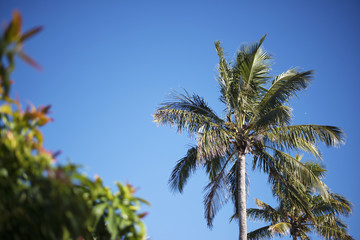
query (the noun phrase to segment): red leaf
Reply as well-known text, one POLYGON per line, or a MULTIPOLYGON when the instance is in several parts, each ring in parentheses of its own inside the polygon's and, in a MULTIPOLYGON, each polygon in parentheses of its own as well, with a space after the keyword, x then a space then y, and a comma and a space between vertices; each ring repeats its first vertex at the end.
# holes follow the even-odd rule
POLYGON ((35 28, 34 28, 26 32, 21 36, 20 41, 21 42, 22 42, 32 36, 39 32, 44 28, 42 27, 37 27, 35 28))
POLYGON ((143 212, 145 213, 142 213, 138 215, 140 219, 141 219, 148 215, 148 212, 143 212))
POLYGON ((42 67, 34 60, 24 53, 24 52, 21 51, 18 53, 20 58, 22 59, 30 65, 37 69, 37 70, 41 71, 42 69, 42 67))

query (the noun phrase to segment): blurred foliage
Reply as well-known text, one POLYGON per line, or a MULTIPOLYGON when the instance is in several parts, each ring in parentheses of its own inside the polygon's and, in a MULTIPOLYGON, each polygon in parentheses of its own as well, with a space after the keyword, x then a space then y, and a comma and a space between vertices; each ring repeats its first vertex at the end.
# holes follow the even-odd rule
POLYGON ((104 186, 99 176, 93 181, 79 172, 78 166, 70 163, 63 165, 56 164, 56 159, 57 154, 43 148, 43 136, 39 128, 51 121, 49 114, 50 106, 41 106, 37 108, 31 106, 23 110, 19 102, 11 98, 9 94, 12 82, 10 76, 15 66, 15 57, 19 57, 35 68, 40 69, 39 65, 23 51, 23 42, 40 31, 42 27, 38 27, 24 33, 21 32, 22 20, 20 14, 15 11, 11 22, 5 28, 0 37, 0 193, 0 239, 106 239, 137 240, 145 239, 145 227, 141 220, 146 214, 138 212, 141 203, 149 204, 142 199, 134 197, 134 188, 128 184, 117 183, 118 192, 113 193, 110 188, 104 186))

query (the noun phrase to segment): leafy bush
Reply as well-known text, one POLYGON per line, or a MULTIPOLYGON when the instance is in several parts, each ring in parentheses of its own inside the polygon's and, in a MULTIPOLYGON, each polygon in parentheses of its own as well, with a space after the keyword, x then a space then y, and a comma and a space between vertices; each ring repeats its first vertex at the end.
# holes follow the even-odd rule
POLYGON ((141 203, 148 203, 140 198, 134 197, 134 188, 128 184, 117 183, 118 192, 113 193, 110 188, 104 186, 101 179, 97 178, 93 181, 79 172, 78 166, 70 163, 63 165, 55 165, 55 159, 58 154, 45 149, 43 145, 43 136, 39 128, 48 123, 51 119, 48 115, 51 106, 27 107, 24 111, 19 102, 9 96, 11 85, 10 76, 15 66, 16 55, 37 69, 41 67, 23 52, 23 42, 40 31, 42 27, 38 27, 24 33, 21 32, 22 20, 20 14, 15 11, 12 20, 0 37, 0 197, 0 239, 123 239, 136 240, 145 239, 145 228, 141 219, 146 214, 138 212, 141 203))

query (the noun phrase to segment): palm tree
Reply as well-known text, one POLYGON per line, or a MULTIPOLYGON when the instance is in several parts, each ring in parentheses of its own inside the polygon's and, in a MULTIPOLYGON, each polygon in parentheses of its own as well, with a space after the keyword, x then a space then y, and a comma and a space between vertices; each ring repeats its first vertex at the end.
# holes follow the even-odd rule
POLYGON ((197 138, 197 145, 190 147, 185 157, 179 160, 172 172, 169 182, 173 190, 181 192, 190 174, 199 166, 205 167, 211 181, 206 188, 206 194, 204 199, 205 211, 208 226, 212 227, 212 221, 217 211, 226 201, 228 194, 234 202, 235 213, 240 215, 239 224, 239 239, 246 239, 247 228, 246 221, 246 182, 245 157, 248 153, 253 155, 253 167, 259 167, 269 175, 269 181, 279 180, 282 171, 290 171, 296 175, 305 175, 303 179, 312 183, 321 191, 325 193, 323 184, 302 165, 283 150, 303 150, 311 153, 320 159, 321 155, 316 143, 322 142, 329 146, 336 146, 343 141, 344 134, 338 127, 314 125, 289 125, 291 118, 291 109, 287 104, 289 99, 308 86, 312 78, 312 71, 300 71, 296 69, 291 69, 279 75, 272 79, 270 74, 271 56, 261 48, 265 36, 257 43, 243 46, 237 53, 234 63, 229 63, 224 56, 224 51, 219 42, 214 43, 219 59, 217 80, 220 86, 220 100, 224 105, 224 116, 220 117, 210 108, 204 99, 197 95, 186 92, 182 94, 174 92, 170 100, 161 104, 154 115, 154 121, 162 125, 169 125, 175 127, 179 133, 186 132, 197 138))
MULTIPOLYGON (((273 187, 273 193, 279 198, 279 205, 276 209, 256 198, 256 204, 261 209, 251 208, 247 210, 248 218, 255 220, 262 220, 271 224, 248 233, 248 240, 254 240, 267 239, 272 238, 276 235, 282 236, 290 233, 291 237, 295 240, 299 238, 302 239, 311 239, 306 235, 311 232, 315 232, 325 239, 332 239, 349 240, 353 239, 347 232, 347 225, 338 217, 341 215, 348 216, 351 212, 352 204, 344 197, 340 195, 332 193, 328 190, 329 195, 329 199, 326 200, 321 196, 314 194, 312 186, 306 186, 298 182, 293 177, 289 176, 288 181, 294 182, 307 199, 310 204, 310 209, 312 216, 302 210, 294 200, 291 192, 287 190, 286 186, 281 182, 276 182, 273 187)), ((325 171, 319 164, 313 163, 306 163, 306 166, 316 175, 322 177, 325 171)), ((300 161, 301 157, 295 157, 300 161)))

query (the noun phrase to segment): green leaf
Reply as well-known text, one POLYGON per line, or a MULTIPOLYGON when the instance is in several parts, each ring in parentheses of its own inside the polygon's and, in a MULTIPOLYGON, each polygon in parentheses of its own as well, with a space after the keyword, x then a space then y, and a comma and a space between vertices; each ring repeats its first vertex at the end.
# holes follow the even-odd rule
POLYGON ((105 203, 101 203, 96 205, 95 205, 92 210, 92 211, 96 217, 96 221, 96 225, 101 216, 103 216, 105 213, 105 209, 109 206, 105 203))
POLYGON ((108 209, 108 215, 106 219, 107 224, 107 228, 109 231, 111 235, 111 239, 113 240, 116 239, 116 238, 118 234, 118 227, 116 221, 116 216, 114 208, 110 207, 108 209))
POLYGON ((0 171, 0 177, 4 177, 4 178, 8 177, 8 172, 6 168, 1 168, 0 171))
POLYGON ((15 40, 16 40, 17 36, 19 36, 21 32, 22 21, 21 16, 19 12, 15 10, 13 13, 13 18, 12 20, 6 29, 4 33, 4 38, 7 42, 11 42, 15 40))
POLYGON ((1 106, 0 107, 0 113, 3 113, 11 115, 12 114, 12 110, 10 105, 6 104, 5 104, 1 106))

